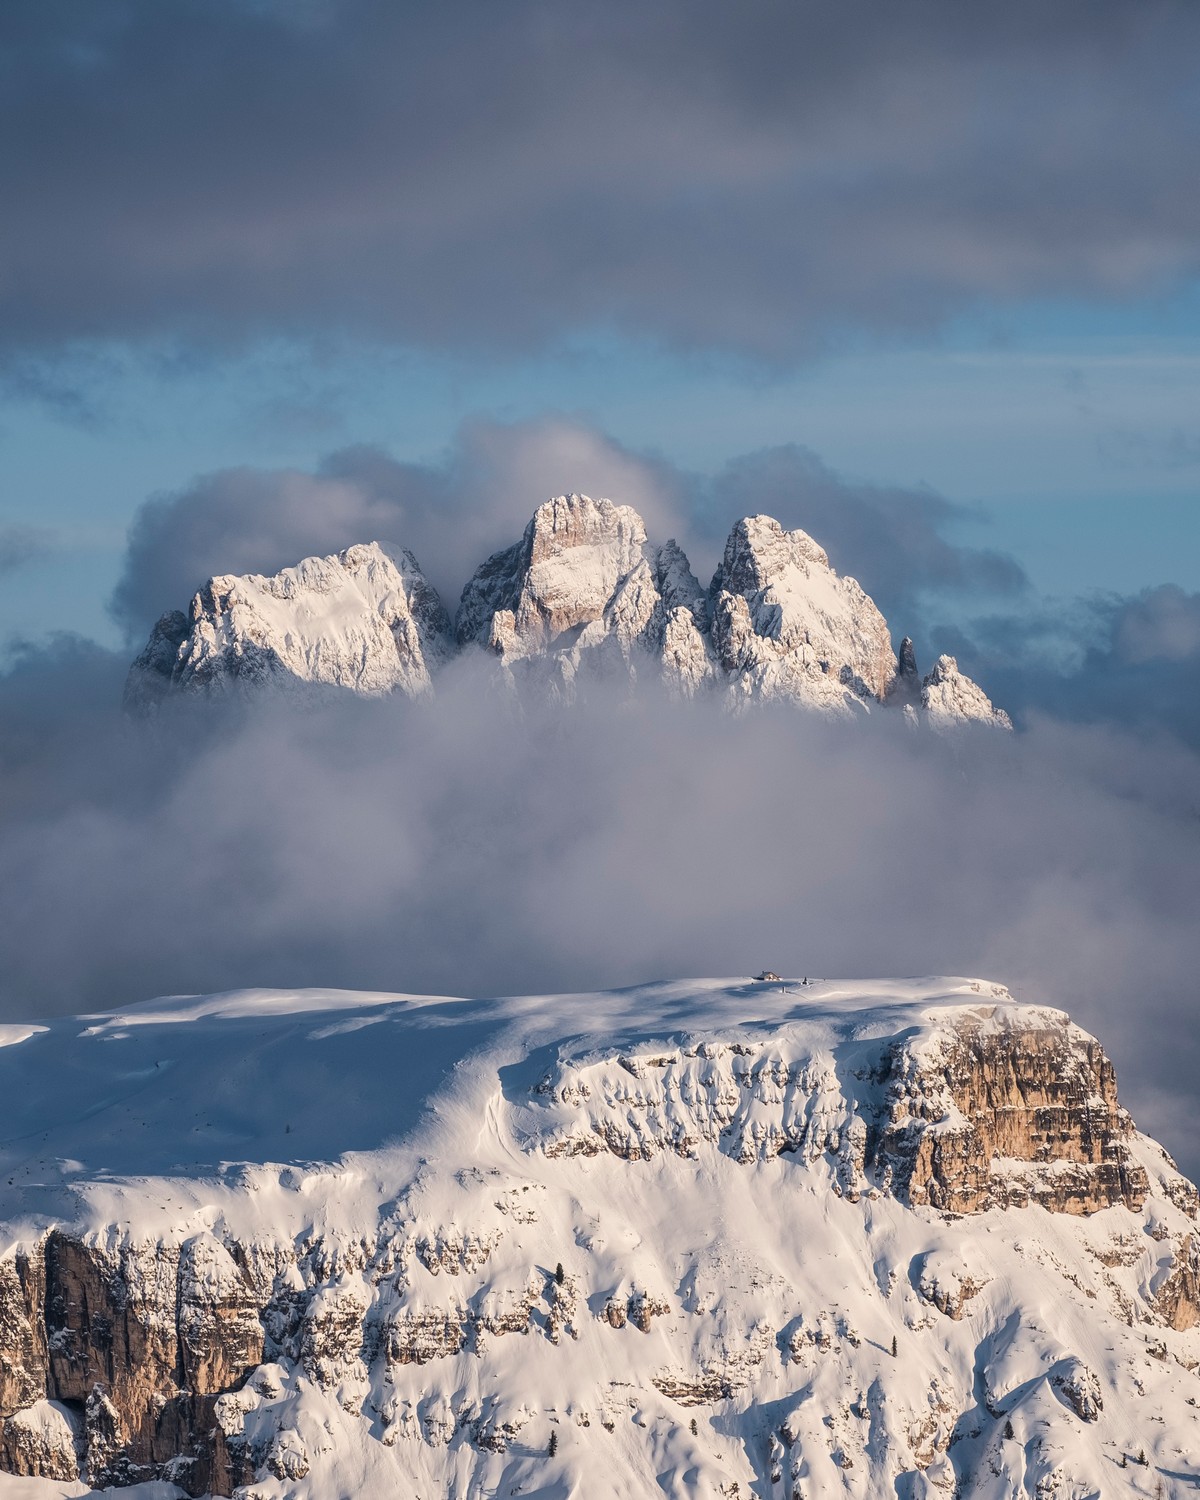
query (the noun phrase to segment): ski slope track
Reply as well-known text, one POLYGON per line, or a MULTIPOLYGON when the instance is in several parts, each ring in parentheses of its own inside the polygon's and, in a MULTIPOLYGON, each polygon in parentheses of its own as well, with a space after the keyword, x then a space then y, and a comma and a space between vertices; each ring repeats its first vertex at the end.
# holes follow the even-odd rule
POLYGON ((0 1033, 0 1500, 78 1496, 117 1485, 142 1500, 234 1492, 246 1500, 501 1496, 924 1500, 1189 1495, 1200 1481, 1200 1246, 1196 1191, 1118 1105, 1114 1072, 1100 1045, 1057 1010, 1021 1004, 991 981, 932 979, 851 983, 699 979, 586 995, 479 999, 310 990, 175 998, 0 1033))

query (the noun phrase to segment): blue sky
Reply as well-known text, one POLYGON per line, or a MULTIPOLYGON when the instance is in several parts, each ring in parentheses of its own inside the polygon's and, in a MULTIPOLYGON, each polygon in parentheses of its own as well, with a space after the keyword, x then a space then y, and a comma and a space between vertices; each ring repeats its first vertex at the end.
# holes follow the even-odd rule
POLYGON ((198 474, 239 465, 312 469, 328 451, 356 443, 379 444, 404 461, 435 462, 463 421, 484 414, 504 423, 558 411, 585 419, 632 449, 660 453, 682 468, 708 473, 735 455, 782 443, 802 442, 848 480, 931 489, 973 510, 951 529, 962 541, 1012 552, 1044 593, 1133 592, 1165 581, 1200 590, 1200 335, 1194 295, 1114 306, 1039 304, 990 316, 975 313, 928 337, 826 353, 788 372, 760 372, 727 355, 688 359, 619 338, 577 340, 567 351, 486 364, 416 350, 345 343, 322 350, 277 340, 226 359, 172 360, 117 345, 62 359, 51 370, 60 392, 10 391, 0 405, 0 482, 6 522, 50 531, 45 552, 6 578, 0 601, 0 636, 76 630, 115 646, 121 635, 105 607, 120 570, 129 520, 148 495, 182 489, 198 474))

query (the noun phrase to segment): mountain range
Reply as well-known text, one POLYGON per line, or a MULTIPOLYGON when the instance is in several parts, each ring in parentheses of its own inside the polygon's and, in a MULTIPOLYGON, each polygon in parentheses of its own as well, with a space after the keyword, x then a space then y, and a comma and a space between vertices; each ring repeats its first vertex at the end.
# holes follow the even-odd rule
POLYGON ((489 654, 500 679, 514 689, 568 702, 590 681, 659 682, 676 698, 712 694, 734 709, 755 703, 785 702, 845 716, 880 705, 939 727, 970 722, 1010 728, 1008 716, 944 654, 922 679, 908 637, 894 650, 886 619, 855 579, 837 574, 823 549, 802 530, 788 531, 767 515, 744 517, 734 525, 709 588, 701 587, 677 543, 651 544, 642 518, 631 507, 565 494, 538 508, 519 541, 482 562, 466 585, 454 621, 410 552, 376 541, 326 557, 306 559, 273 575, 214 576, 192 599, 189 610, 164 614, 129 672, 125 703, 136 712, 150 712, 171 694, 330 690, 426 698, 452 657, 474 650, 489 654))

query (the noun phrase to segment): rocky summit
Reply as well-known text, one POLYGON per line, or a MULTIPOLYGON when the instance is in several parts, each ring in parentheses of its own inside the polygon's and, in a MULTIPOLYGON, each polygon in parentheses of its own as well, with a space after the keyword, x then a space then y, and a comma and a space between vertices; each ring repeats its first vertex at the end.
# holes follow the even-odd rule
POLYGON ((1195 1189, 1120 1106, 1113 1066, 1098 1042, 1055 1009, 1018 1003, 1000 984, 968 979, 839 983, 771 978, 663 983, 614 993, 484 1000, 327 991, 257 991, 164 1000, 0 1033, 0 1168, 4 1178, 0 1291, 0 1491, 60 1496, 139 1485, 144 1498, 237 1494, 244 1500, 337 1500, 346 1496, 724 1497, 1003 1500, 1186 1493, 1200 1473, 1200 1230, 1195 1189))
POLYGON ((539 507, 519 541, 485 560, 466 583, 454 624, 410 553, 371 542, 326 558, 310 558, 273 576, 216 577, 195 595, 188 611, 165 614, 130 671, 125 700, 133 711, 150 711, 172 692, 348 689, 358 694, 424 696, 453 652, 485 651, 507 686, 570 703, 589 680, 660 682, 675 697, 715 696, 732 709, 775 700, 846 716, 884 705, 937 727, 971 722, 1011 728, 1006 714, 945 655, 922 681, 907 637, 896 654, 886 620, 856 580, 837 575, 823 549, 802 530, 788 531, 767 515, 737 521, 709 587, 702 588, 677 542, 652 543, 636 510, 601 499, 565 494, 539 507))

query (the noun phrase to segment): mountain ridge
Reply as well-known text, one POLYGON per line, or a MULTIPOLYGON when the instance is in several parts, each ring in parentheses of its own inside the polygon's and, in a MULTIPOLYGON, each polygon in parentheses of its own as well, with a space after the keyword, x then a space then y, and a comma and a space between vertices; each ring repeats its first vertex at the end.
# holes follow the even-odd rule
POLYGON ((301 562, 274 575, 218 576, 194 596, 189 611, 163 615, 130 670, 124 701, 135 712, 151 711, 173 692, 219 693, 338 688, 369 696, 392 693, 419 699, 433 691, 437 672, 454 654, 477 648, 493 657, 499 678, 511 687, 569 703, 593 676, 635 685, 643 677, 659 680, 674 698, 713 694, 733 709, 775 700, 845 716, 882 704, 938 727, 971 722, 1009 729, 1010 720, 946 655, 920 680, 908 637, 895 652, 885 619, 856 580, 835 573, 824 550, 808 535, 760 514, 735 523, 710 586, 703 590, 676 541, 653 544, 634 508, 574 494, 555 497, 538 508, 519 540, 481 563, 464 587, 454 624, 411 553, 374 541, 301 562))

